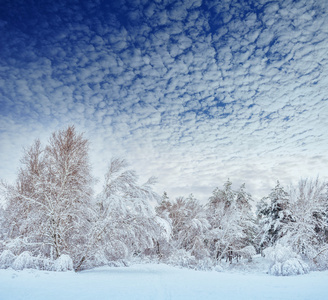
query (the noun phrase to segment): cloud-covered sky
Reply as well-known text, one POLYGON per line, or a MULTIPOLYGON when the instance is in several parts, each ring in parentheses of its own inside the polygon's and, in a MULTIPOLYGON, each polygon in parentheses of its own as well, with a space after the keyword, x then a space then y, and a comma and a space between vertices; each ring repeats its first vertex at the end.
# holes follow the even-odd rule
POLYGON ((328 2, 320 0, 187 0, 183 1, 163 0, 88 1, 80 0, 5 0, 0 7, 0 178, 14 182, 22 153, 22 147, 28 147, 37 137, 46 142, 51 132, 73 124, 88 137, 91 143, 90 156, 95 176, 102 178, 108 161, 113 157, 125 157, 143 180, 152 175, 158 177, 157 190, 161 195, 165 189, 172 198, 193 193, 198 199, 205 200, 216 186, 221 186, 229 178, 237 186, 245 182, 247 190, 257 197, 265 196, 278 179, 283 183, 296 182, 299 178, 318 176, 328 180, 328 2))

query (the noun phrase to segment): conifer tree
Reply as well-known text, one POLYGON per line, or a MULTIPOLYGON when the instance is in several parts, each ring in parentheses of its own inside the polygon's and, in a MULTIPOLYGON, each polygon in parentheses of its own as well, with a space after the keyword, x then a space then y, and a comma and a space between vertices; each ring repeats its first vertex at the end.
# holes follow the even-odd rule
POLYGON ((286 224, 292 221, 291 211, 290 210, 289 195, 280 184, 278 180, 275 188, 271 192, 268 197, 264 198, 260 202, 257 207, 257 213, 259 222, 260 234, 260 248, 262 249, 274 245, 278 239, 280 239, 286 232, 284 224, 286 224))

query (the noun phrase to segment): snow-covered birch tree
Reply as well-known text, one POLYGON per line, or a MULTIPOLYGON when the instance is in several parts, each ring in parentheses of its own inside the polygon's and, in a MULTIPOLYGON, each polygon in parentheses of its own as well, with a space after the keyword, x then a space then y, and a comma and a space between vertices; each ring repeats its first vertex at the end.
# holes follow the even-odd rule
POLYGON ((15 186, 8 188, 7 207, 5 213, 7 247, 17 255, 26 250, 31 251, 33 255, 39 255, 55 259, 62 254, 69 254, 75 262, 83 246, 84 240, 84 235, 87 230, 91 213, 90 204, 90 199, 92 195, 92 178, 90 174, 90 166, 88 158, 88 142, 82 135, 76 133, 74 126, 70 126, 65 130, 54 132, 51 137, 48 144, 44 149, 38 139, 30 148, 25 151, 22 161, 22 166, 19 172, 17 181, 15 186))

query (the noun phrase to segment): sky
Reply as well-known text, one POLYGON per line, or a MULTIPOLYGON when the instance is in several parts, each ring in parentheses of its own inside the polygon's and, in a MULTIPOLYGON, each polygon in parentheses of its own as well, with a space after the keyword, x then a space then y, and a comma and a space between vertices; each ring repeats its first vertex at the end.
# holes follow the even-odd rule
POLYGON ((37 137, 45 144, 52 132, 73 125, 90 140, 90 161, 100 186, 109 161, 114 157, 124 157, 139 174, 141 183, 153 175, 159 179, 155 189, 161 195, 165 190, 170 198, 192 195, 204 202, 216 187, 222 187, 228 177, 236 188, 245 182, 247 191, 257 199, 267 195, 279 179, 284 186, 296 182, 301 178, 320 176, 322 180, 328 179, 328 1, 320 0, 249 0, 187 0, 183 1, 155 0, 86 1, 82 0, 2 0, 0 14, 0 170, 0 178, 14 183, 22 154, 22 148, 30 146, 37 137))

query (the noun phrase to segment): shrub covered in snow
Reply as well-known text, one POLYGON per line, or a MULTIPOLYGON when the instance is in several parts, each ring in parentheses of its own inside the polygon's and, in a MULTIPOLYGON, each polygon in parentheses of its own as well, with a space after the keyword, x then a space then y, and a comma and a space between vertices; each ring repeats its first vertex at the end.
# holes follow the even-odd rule
POLYGON ((31 256, 30 252, 26 251, 24 251, 16 258, 12 265, 12 268, 16 270, 22 270, 28 268, 38 269, 38 263, 36 259, 32 256, 31 256))
POLYGON ((246 258, 250 261, 251 261, 253 256, 256 255, 256 250, 254 246, 248 245, 250 246, 247 246, 243 248, 239 251, 240 256, 244 258, 246 258))
POLYGON ((50 259, 38 257, 39 258, 35 258, 35 261, 38 267, 38 269, 42 270, 46 270, 50 271, 53 270, 54 261, 50 259))
POLYGON ((0 268, 3 269, 11 267, 16 257, 15 256, 10 250, 4 250, 0 255, 0 268))
POLYGON ((271 266, 269 272, 271 275, 282 276, 301 275, 309 273, 309 266, 301 260, 296 258, 293 258, 281 263, 278 262, 271 266))
POLYGON ((274 247, 270 247, 264 250, 264 256, 271 260, 272 263, 269 269, 269 274, 277 276, 281 276, 300 275, 309 273, 310 269, 308 265, 303 261, 299 255, 292 251, 290 247, 286 247, 278 244, 274 247))
POLYGON ((69 271, 73 270, 73 262, 69 255, 66 255, 64 254, 62 255, 56 259, 53 266, 53 270, 56 271, 69 271))
POLYGON ((216 272, 223 272, 224 270, 222 266, 218 264, 218 265, 215 266, 214 269, 216 272))
POLYGON ((30 268, 42 270, 53 270, 53 261, 49 259, 39 257, 35 257, 31 256, 30 252, 26 251, 21 253, 19 256, 15 256, 10 250, 4 250, 0 255, 0 269, 9 268, 11 267, 16 270, 21 270, 26 268, 30 268))
POLYGON ((201 259, 197 259, 188 251, 183 250, 181 249, 172 254, 170 258, 165 261, 167 263, 171 265, 180 267, 193 269, 198 270, 207 270, 212 269, 213 265, 211 259, 207 258, 201 259))
POLYGON ((191 268, 195 266, 196 265, 196 261, 195 257, 190 254, 191 253, 187 251, 180 249, 182 250, 175 251, 177 252, 168 259, 167 263, 175 266, 191 268))
POLYGON ((198 260, 196 265, 194 269, 199 270, 204 270, 202 271, 208 270, 212 270, 213 268, 213 261, 209 258, 205 258, 198 260))
POLYGON ((276 246, 274 247, 269 247, 264 250, 263 253, 265 257, 273 262, 283 262, 289 259, 290 258, 294 258, 296 254, 288 247, 283 246, 280 244, 276 244, 276 246))
POLYGON ((296 258, 292 258, 283 263, 282 267, 281 274, 285 276, 292 275, 301 275, 309 273, 309 267, 305 262, 300 259, 296 258))

